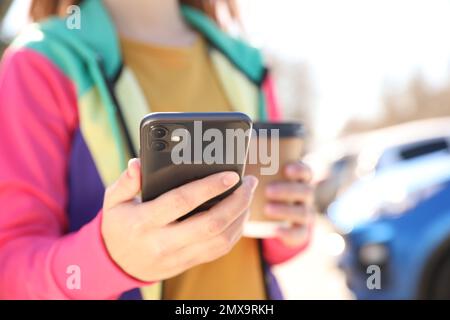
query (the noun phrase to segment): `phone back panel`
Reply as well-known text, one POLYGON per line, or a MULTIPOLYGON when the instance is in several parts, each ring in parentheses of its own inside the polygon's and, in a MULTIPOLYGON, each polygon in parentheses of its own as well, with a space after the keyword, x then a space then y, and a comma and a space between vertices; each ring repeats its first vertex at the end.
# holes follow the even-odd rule
MULTIPOLYGON (((141 144, 140 149, 142 180, 142 201, 149 201, 170 190, 195 180, 200 179, 215 173, 226 171, 235 171, 242 177, 244 173, 246 156, 248 148, 249 136, 247 135, 244 143, 239 143, 235 139, 230 147, 231 142, 227 137, 227 129, 242 130, 241 132, 250 132, 252 125, 250 118, 245 114, 236 112, 228 112, 224 113, 155 113, 147 115, 141 122, 141 144), (215 139, 204 135, 210 128, 218 134, 220 132, 223 138, 222 145, 222 155, 215 159, 223 158, 222 162, 208 164, 203 156, 205 149, 214 141, 218 143, 215 139), (190 136, 189 148, 184 148, 185 151, 190 149, 190 157, 184 157, 191 160, 180 163, 174 163, 172 153, 184 141, 172 141, 174 131, 181 128, 184 133, 190 136), (226 161, 231 149, 234 156, 234 161, 226 161)), ((233 192, 240 184, 240 183, 225 193, 207 202, 189 214, 206 210, 233 192)), ((178 155, 186 156, 184 152, 177 152, 178 155)), ((218 155, 213 151, 214 156, 218 155)), ((183 136, 181 140, 187 138, 183 136)))

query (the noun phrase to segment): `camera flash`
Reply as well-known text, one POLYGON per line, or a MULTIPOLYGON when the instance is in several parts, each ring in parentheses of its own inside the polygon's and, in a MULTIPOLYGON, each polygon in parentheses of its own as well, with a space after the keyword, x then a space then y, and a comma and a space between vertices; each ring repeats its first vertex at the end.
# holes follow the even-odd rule
POLYGON ((181 137, 179 136, 172 136, 171 139, 172 142, 180 142, 181 141, 181 137))

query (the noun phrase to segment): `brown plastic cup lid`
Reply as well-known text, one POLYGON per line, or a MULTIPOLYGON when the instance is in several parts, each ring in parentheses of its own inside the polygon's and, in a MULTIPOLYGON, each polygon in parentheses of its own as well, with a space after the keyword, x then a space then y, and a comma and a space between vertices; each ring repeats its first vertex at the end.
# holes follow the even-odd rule
POLYGON ((267 129, 267 136, 271 136, 271 129, 275 129, 279 130, 279 138, 286 138, 295 137, 300 138, 304 137, 305 133, 304 127, 301 123, 297 122, 253 122, 253 128, 256 132, 257 137, 259 134, 259 130, 263 129, 267 129))

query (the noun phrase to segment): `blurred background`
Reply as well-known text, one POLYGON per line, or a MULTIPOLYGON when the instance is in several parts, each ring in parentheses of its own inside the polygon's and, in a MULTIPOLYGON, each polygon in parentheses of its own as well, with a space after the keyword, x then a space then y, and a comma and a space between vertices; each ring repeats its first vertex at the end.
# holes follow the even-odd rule
MULTIPOLYGON (((232 21, 224 14, 224 27, 237 36, 245 38, 263 50, 275 77, 278 95, 286 118, 303 121, 308 129, 307 148, 305 158, 315 172, 316 202, 319 213, 312 245, 305 253, 275 269, 288 299, 381 299, 450 298, 450 42, 447 37, 450 27, 450 1, 443 0, 236 0, 240 22, 232 21), (370 289, 368 268, 374 265, 380 268, 381 288, 370 289)), ((1 25, 0 34, 0 51, 27 22, 27 0, 0 0, 1 25)))

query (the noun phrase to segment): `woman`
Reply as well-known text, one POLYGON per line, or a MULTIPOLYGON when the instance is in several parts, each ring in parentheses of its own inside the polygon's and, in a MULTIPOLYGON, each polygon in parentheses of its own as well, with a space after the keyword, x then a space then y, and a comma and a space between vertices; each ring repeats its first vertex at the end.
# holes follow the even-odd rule
POLYGON ((0 74, 0 116, 2 120, 0 154, 0 298, 89 299, 141 298, 192 299, 246 298, 251 299, 280 298, 268 265, 288 260, 307 244, 311 213, 310 171, 297 162, 285 168, 286 180, 270 187, 266 194, 272 202, 266 213, 272 217, 293 222, 293 228, 280 230, 278 238, 262 241, 240 237, 257 180, 247 176, 242 187, 214 208, 183 222, 174 222, 193 208, 234 185, 238 179, 236 174, 227 172, 211 176, 173 190, 150 202, 140 204, 134 200, 140 189, 139 160, 134 159, 126 163, 138 146, 138 128, 140 117, 151 111, 242 111, 257 119, 279 119, 279 114, 274 103, 270 80, 258 51, 224 34, 206 14, 214 17, 214 7, 206 6, 211 1, 181 1, 192 5, 182 5, 176 0, 141 0, 123 1, 107 0, 61 1, 33 0, 32 18, 41 22, 27 29, 5 53, 0 74), (72 28, 59 14, 72 4, 80 4, 79 28, 72 28))

